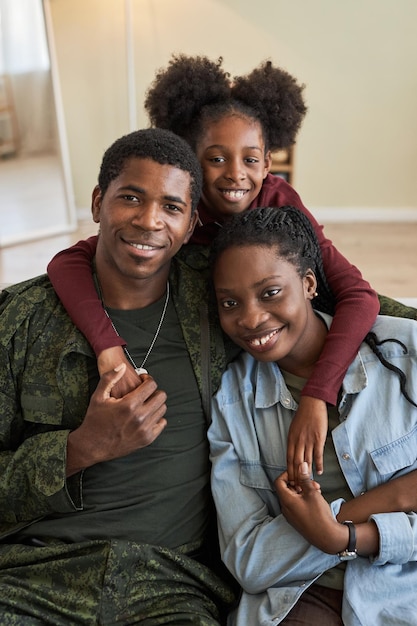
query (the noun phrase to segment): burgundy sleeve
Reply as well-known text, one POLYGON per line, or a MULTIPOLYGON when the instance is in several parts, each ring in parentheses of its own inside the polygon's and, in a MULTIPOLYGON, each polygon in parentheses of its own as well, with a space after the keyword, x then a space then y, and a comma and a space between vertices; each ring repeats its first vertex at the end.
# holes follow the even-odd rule
POLYGON ((55 290, 63 305, 74 323, 86 337, 97 356, 105 349, 119 345, 125 345, 125 341, 115 333, 108 318, 105 313, 95 288, 92 273, 92 260, 95 254, 97 242, 97 235, 86 240, 82 240, 71 247, 56 254, 47 266, 48 275, 55 290))
POLYGON ((303 390, 301 395, 311 396, 335 405, 344 376, 349 366, 355 357, 360 345, 374 323, 379 311, 378 295, 363 278, 359 270, 342 255, 324 235, 323 228, 303 205, 299 196, 289 184, 284 181, 269 186, 268 193, 260 194, 257 206, 294 206, 303 212, 310 220, 315 230, 320 245, 324 270, 330 287, 336 299, 335 314, 324 347, 311 375, 303 390), (271 188, 275 186, 275 193, 271 188))

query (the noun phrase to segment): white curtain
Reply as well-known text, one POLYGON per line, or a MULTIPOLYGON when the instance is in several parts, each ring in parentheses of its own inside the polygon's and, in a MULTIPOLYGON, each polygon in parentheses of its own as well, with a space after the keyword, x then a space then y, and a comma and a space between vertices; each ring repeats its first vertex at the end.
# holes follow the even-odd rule
POLYGON ((54 152, 56 148, 56 135, 54 102, 51 77, 48 47, 43 14, 42 0, 0 0, 0 75, 7 76, 10 87, 9 99, 16 116, 18 132, 19 155, 54 152))

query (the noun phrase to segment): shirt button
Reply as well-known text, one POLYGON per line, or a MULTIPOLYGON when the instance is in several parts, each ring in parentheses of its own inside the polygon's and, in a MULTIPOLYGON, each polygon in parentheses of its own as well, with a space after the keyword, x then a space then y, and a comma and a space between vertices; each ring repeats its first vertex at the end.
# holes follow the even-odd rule
POLYGON ((348 453, 346 453, 342 454, 343 461, 344 460, 350 460, 351 457, 350 456, 348 453))
POLYGON ((287 398, 284 398, 283 402, 284 406, 289 407, 291 403, 291 399, 289 397, 285 397, 287 398))

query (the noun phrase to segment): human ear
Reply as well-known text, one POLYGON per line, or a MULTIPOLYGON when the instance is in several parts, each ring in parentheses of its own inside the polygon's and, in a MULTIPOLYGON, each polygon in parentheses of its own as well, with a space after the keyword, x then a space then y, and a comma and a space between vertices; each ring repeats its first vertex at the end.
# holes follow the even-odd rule
POLYGON ((313 300, 317 295, 317 279, 312 269, 308 269, 304 276, 304 286, 306 298, 309 300, 313 300))
POLYGON ((199 215, 197 210, 195 210, 191 217, 190 222, 190 224, 186 235, 184 240, 184 244, 188 243, 189 240, 194 231, 194 230, 199 218, 199 215))
POLYGON ((94 222, 99 223, 100 221, 100 213, 102 197, 100 186, 96 185, 92 193, 92 202, 91 209, 94 222))
POLYGON ((268 150, 265 155, 264 164, 264 173, 263 178, 265 178, 269 172, 271 168, 272 164, 272 157, 271 152, 272 151, 268 150))

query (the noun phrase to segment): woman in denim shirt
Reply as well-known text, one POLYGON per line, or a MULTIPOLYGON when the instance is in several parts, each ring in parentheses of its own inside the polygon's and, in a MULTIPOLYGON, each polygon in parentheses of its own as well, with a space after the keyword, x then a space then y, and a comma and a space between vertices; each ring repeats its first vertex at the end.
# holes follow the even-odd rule
POLYGON ((328 407, 329 429, 324 456, 325 470, 316 483, 307 462, 300 467, 300 484, 289 484, 286 469, 286 444, 288 431, 303 386, 321 352, 332 318, 333 300, 322 271, 319 248, 313 231, 300 212, 290 207, 275 209, 258 209, 236 216, 219 234, 212 251, 213 280, 223 330, 245 351, 227 370, 213 402, 213 421, 209 433, 213 466, 212 487, 218 513, 222 558, 243 589, 239 605, 229 618, 230 626, 280 625, 417 625, 416 595, 417 585, 417 469, 417 406, 411 396, 417 385, 417 326, 416 321, 380 316, 345 375, 337 407, 328 407))

